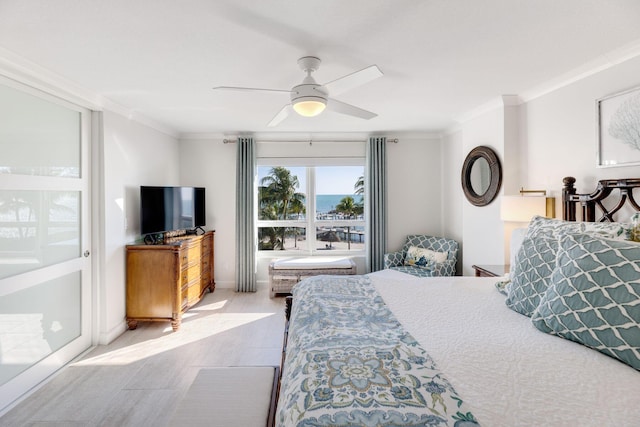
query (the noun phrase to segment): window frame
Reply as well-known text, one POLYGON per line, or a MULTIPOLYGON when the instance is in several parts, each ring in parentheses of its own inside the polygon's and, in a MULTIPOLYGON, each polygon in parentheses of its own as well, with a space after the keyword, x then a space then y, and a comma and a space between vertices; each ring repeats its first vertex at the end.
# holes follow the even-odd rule
MULTIPOLYGON (((304 228, 306 249, 288 250, 260 250, 256 244, 257 258, 273 258, 274 255, 283 256, 343 256, 347 255, 354 256, 364 256, 366 252, 365 246, 359 250, 337 250, 325 251, 317 249, 316 230, 319 226, 343 227, 349 226, 363 227, 366 241, 367 237, 367 221, 365 216, 363 220, 316 220, 316 167, 331 166, 339 167, 344 166, 361 166, 365 175, 365 157, 316 158, 275 158, 263 157, 256 160, 257 168, 282 166, 288 168, 297 167, 306 169, 306 187, 298 189, 305 192, 306 200, 306 208, 305 219, 299 220, 258 220, 258 210, 256 209, 255 217, 256 229, 256 239, 258 234, 258 229, 265 227, 295 227, 304 228)), ((258 206, 258 189, 260 185, 256 168, 256 179, 254 192, 256 199, 256 206, 258 206)), ((367 202, 365 197, 365 212, 367 202)))

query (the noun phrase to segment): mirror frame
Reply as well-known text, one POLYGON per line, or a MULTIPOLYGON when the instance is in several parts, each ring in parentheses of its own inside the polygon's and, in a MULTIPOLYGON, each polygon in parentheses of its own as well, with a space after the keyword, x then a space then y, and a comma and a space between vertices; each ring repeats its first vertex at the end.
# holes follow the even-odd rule
POLYGON ((461 174, 462 186, 463 191, 468 201, 476 206, 485 206, 491 203, 496 197, 500 189, 502 180, 502 168, 498 156, 490 147, 484 146, 478 146, 471 150, 464 161, 461 174), (477 194, 472 187, 470 178, 473 165, 479 158, 484 158, 489 165, 490 177, 489 185, 486 191, 482 194, 477 194))

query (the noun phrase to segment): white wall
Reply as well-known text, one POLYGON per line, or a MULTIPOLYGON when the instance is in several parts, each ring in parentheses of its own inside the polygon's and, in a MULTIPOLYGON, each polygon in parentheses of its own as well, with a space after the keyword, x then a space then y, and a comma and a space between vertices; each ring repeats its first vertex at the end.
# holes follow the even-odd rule
POLYGON ((458 256, 458 261, 456 270, 457 274, 462 274, 462 267, 464 256, 464 246, 463 235, 464 225, 462 219, 463 205, 466 201, 461 185, 461 170, 464 158, 466 154, 463 148, 462 133, 460 129, 456 130, 443 136, 442 141, 442 171, 441 175, 442 207, 442 218, 443 228, 442 235, 457 240, 460 246, 458 256))
POLYGON ((215 230, 214 245, 214 279, 217 287, 233 288, 235 283, 235 232, 236 190, 235 186, 236 176, 236 144, 224 144, 222 138, 209 138, 205 139, 183 139, 180 143, 180 185, 201 186, 206 188, 206 230, 215 230))
MULTIPOLYGON (((640 176, 640 166, 605 168, 596 168, 596 117, 595 100, 631 88, 640 86, 640 58, 635 58, 527 103, 522 107, 522 115, 527 124, 526 143, 528 147, 527 166, 529 174, 526 184, 530 187, 537 187, 551 189, 556 197, 560 197, 563 176, 573 176, 577 178, 576 186, 579 192, 592 192, 598 180, 640 176)), ((561 205, 558 198, 556 204, 558 216, 562 216, 561 205)))
POLYGON ((400 135, 398 144, 388 143, 387 148, 387 170, 388 220, 387 224, 388 234, 387 239, 388 251, 395 251, 400 249, 404 243, 408 234, 425 234, 441 236, 443 232, 442 219, 442 146, 440 138, 432 136, 404 136, 400 135))
MULTIPOLYGON (((100 223, 99 278, 99 309, 98 318, 100 343, 108 343, 125 330, 125 302, 126 282, 125 245, 133 242, 140 237, 139 215, 139 185, 179 185, 179 157, 178 142, 175 138, 106 110, 102 115, 102 139, 98 145, 102 182, 99 198, 102 209, 100 223)), ((93 115, 97 118, 101 115, 93 115)))

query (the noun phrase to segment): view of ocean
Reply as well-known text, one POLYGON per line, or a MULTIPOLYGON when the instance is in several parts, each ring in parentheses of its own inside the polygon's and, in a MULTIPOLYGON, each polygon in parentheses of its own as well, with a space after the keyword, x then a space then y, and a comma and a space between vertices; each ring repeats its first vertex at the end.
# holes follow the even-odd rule
POLYGON ((323 194, 319 195, 316 195, 316 213, 327 213, 335 209, 335 206, 339 204, 342 199, 347 196, 352 196, 356 204, 362 202, 362 195, 346 194, 337 195, 329 194, 323 194))

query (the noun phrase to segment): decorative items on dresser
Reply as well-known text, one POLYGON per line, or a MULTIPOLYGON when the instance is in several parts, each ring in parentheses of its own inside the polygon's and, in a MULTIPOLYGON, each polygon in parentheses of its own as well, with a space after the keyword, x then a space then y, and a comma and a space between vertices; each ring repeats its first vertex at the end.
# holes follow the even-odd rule
POLYGON ((183 235, 165 239, 162 244, 146 245, 126 245, 127 275, 126 306, 126 316, 129 329, 135 329, 139 321, 170 321, 174 331, 179 329, 183 313, 202 299, 207 288, 212 292, 215 288, 214 275, 214 231, 208 231, 201 235, 183 235))

